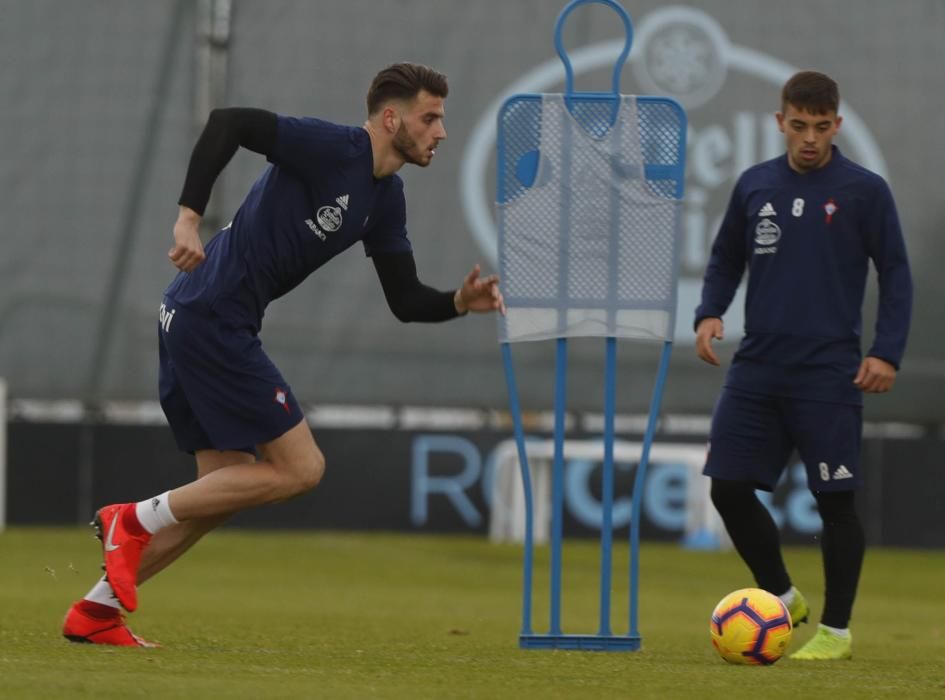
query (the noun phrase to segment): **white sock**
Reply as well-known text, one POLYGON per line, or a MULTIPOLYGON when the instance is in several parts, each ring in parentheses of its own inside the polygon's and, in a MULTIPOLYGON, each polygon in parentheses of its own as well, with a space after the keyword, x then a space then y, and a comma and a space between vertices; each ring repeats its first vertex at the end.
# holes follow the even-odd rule
POLYGON ((84 597, 84 599, 118 609, 120 605, 110 585, 104 576, 103 576, 84 597))
POLYGON ((152 535, 163 528, 177 523, 178 521, 171 512, 169 505, 169 491, 155 497, 136 503, 136 515, 143 528, 152 535))
POLYGON ((792 586, 787 592, 778 596, 786 606, 790 606, 795 598, 795 593, 796 589, 792 586))
POLYGON ((850 636, 849 628, 836 628, 825 625, 821 623, 819 627, 828 631, 834 635, 841 638, 846 638, 850 636))

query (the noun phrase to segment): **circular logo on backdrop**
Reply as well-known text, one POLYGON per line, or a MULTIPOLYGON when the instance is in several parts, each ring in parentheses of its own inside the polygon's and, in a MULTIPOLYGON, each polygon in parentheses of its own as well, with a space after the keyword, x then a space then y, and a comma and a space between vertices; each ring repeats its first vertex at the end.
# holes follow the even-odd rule
POLYGON ((728 67, 729 43, 721 26, 712 18, 700 11, 683 7, 669 7, 648 15, 635 39, 636 59, 632 63, 634 75, 645 93, 672 97, 688 108, 697 107, 711 100, 725 83, 728 67))

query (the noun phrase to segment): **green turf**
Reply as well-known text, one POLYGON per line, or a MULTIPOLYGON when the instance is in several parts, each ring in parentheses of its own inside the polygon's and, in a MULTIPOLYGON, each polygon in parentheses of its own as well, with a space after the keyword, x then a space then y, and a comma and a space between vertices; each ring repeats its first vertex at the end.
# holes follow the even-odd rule
MULTIPOLYGON (((823 663, 783 660, 771 667, 734 667, 719 660, 709 643, 708 616, 723 594, 751 583, 735 554, 686 552, 673 545, 645 544, 641 553, 642 577, 640 624, 644 649, 634 653, 519 651, 521 549, 513 545, 493 546, 481 538, 360 534, 221 531, 210 536, 185 558, 140 590, 141 609, 131 617, 133 630, 166 645, 157 651, 69 644, 58 635, 62 614, 97 578, 99 547, 86 530, 16 529, 0 534, 0 697, 7 698, 471 698, 808 698, 945 697, 945 568, 941 552, 871 550, 868 554, 854 621, 854 661, 823 663)), ((579 542, 565 548, 565 627, 568 632, 594 632, 597 618, 597 550, 593 542, 579 542)), ((807 593, 816 617, 823 597, 818 550, 793 548, 785 553, 797 585, 807 593)), ((626 551, 614 561, 618 579, 613 618, 616 631, 626 631, 626 551)), ((536 630, 547 626, 547 591, 536 591, 536 630)), ((547 581, 547 550, 538 551, 539 582, 547 581)), ((806 624, 795 633, 794 649, 813 633, 806 624)))

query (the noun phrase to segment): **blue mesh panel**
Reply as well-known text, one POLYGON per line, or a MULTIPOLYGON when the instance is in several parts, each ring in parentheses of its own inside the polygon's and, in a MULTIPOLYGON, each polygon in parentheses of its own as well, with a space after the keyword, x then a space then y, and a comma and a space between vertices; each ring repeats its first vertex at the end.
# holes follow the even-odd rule
POLYGON ((573 335, 614 335, 618 337, 661 337, 672 332, 650 317, 620 313, 633 310, 675 313, 680 207, 683 186, 685 115, 679 105, 669 99, 579 95, 523 95, 508 100, 499 114, 498 161, 499 258, 506 302, 513 313, 499 325, 502 339, 535 339, 573 335), (557 313, 523 314, 518 310, 550 310, 557 313))

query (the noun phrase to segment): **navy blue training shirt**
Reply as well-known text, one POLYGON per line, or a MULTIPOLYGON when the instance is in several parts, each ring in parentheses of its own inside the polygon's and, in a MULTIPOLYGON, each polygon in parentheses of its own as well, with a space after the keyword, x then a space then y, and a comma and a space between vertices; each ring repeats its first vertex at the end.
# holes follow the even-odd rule
POLYGON ((379 180, 373 177, 373 156, 369 134, 361 127, 342 126, 312 118, 294 118, 279 116, 275 148, 269 166, 247 195, 231 223, 205 245, 206 260, 191 273, 179 273, 165 292, 179 304, 198 310, 210 311, 238 327, 249 326, 259 331, 266 306, 298 285, 312 272, 355 243, 362 240, 367 255, 408 252, 412 250, 406 231, 406 209, 402 181, 396 174, 379 180))
POLYGON ((912 284, 905 246, 893 198, 884 179, 844 157, 834 145, 831 160, 822 168, 802 174, 790 168, 786 154, 748 169, 739 177, 713 247, 704 279, 702 301, 696 312, 696 326, 704 317, 721 317, 729 306, 746 267, 749 272, 745 313, 745 333, 728 372, 726 387, 780 396, 858 404, 862 403, 861 391, 852 383, 861 362, 862 307, 870 259, 878 272, 879 304, 874 339, 867 353, 900 367, 911 319, 912 284))

